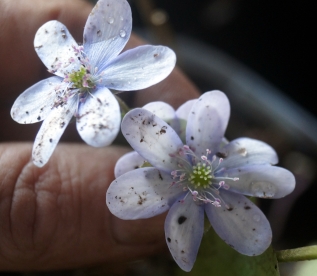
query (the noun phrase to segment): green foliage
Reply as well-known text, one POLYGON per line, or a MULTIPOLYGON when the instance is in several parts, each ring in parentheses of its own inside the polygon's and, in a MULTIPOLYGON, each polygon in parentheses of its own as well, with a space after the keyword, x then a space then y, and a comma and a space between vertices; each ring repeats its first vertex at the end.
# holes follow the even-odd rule
POLYGON ((259 256, 251 257, 243 255, 237 252, 220 239, 216 233, 211 228, 204 236, 201 244, 196 262, 191 272, 187 273, 179 269, 175 271, 175 275, 180 276, 211 276, 209 275, 226 276, 228 275, 233 276, 279 276, 279 272, 277 259, 272 247, 268 248, 264 253, 259 256))

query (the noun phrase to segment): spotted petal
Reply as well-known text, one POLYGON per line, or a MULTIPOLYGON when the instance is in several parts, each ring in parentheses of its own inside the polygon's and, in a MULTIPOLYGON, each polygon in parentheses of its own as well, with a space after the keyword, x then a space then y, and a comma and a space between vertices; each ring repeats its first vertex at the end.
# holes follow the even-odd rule
POLYGON ((279 198, 283 197, 287 195, 293 191, 295 187, 295 179, 292 173, 284 168, 268 165, 250 165, 221 171, 214 176, 222 176, 232 178, 236 177, 240 179, 236 181, 226 180, 226 184, 230 185, 230 191, 233 191, 247 195, 252 196, 263 198, 279 198))
POLYGON ((120 123, 121 117, 119 104, 113 94, 106 88, 98 88, 92 95, 88 95, 84 103, 80 103, 78 112, 77 121, 77 129, 80 135, 85 142, 90 145, 96 147, 101 147, 109 145, 116 137, 119 131, 120 127, 120 123))
POLYGON ((46 23, 39 28, 35 36, 34 43, 35 50, 42 61, 48 69, 53 71, 57 75, 61 77, 65 77, 65 75, 71 72, 80 68, 80 63, 75 52, 73 47, 78 47, 77 43, 71 35, 66 27, 61 23, 57 21, 53 20, 46 23))
POLYGON ((36 166, 41 167, 45 165, 49 159, 53 152, 60 138, 69 122, 73 116, 76 108, 76 98, 70 98, 65 104, 57 106, 52 110, 44 121, 36 137, 33 147, 32 155, 33 161, 36 166))
POLYGON ((142 168, 128 172, 122 175, 112 182, 106 194, 106 202, 109 209, 114 215, 122 219, 132 219, 149 218, 167 211, 182 191, 177 187, 170 185, 172 181, 170 174, 165 173, 153 168, 142 168))
POLYGON ((220 150, 218 155, 223 157, 223 162, 220 164, 219 169, 223 167, 227 169, 240 166, 244 166, 250 164, 270 164, 274 165, 278 163, 278 157, 275 151, 272 147, 265 143, 261 141, 253 139, 247 138, 239 138, 232 141, 220 150))
POLYGON ((132 27, 132 19, 130 6, 126 0, 99 0, 88 17, 84 30, 84 51, 88 54, 90 62, 93 68, 100 63, 107 63, 121 52, 129 39, 132 27))
POLYGON ((228 99, 224 93, 215 90, 213 91, 204 93, 193 106, 188 117, 186 132, 186 139, 187 143, 195 152, 199 156, 206 154, 206 149, 213 151, 218 149, 223 138, 228 123, 230 112, 230 108, 228 99))
POLYGON ((56 94, 56 89, 62 89, 66 84, 62 82, 62 79, 58 77, 52 77, 41 81, 35 84, 26 90, 17 98, 12 107, 11 111, 11 115, 13 119, 19 123, 25 124, 29 124, 38 122, 44 120, 51 111, 53 106, 56 94))
POLYGON ((183 104, 176 110, 176 114, 178 118, 187 122, 188 116, 189 115, 192 108, 194 104, 199 100, 196 99, 192 99, 194 100, 189 100, 187 101, 183 104))
POLYGON ((142 108, 147 110, 151 112, 166 122, 179 134, 179 130, 180 126, 179 121, 176 117, 176 114, 174 108, 170 105, 164 102, 158 101, 154 102, 151 102, 143 106, 142 108))
POLYGON ((185 144, 186 142, 186 129, 188 116, 194 103, 197 102, 197 99, 193 99, 195 100, 191 100, 187 101, 179 107, 176 111, 176 115, 178 123, 178 133, 181 139, 185 144))
POLYGON ((202 238, 204 225, 204 210, 202 205, 196 205, 190 195, 183 201, 176 201, 169 211, 165 221, 165 234, 168 247, 175 261, 180 267, 182 269, 187 272, 191 270, 195 261, 202 238))
POLYGON ((158 101, 154 102, 151 102, 143 106, 142 108, 147 110, 151 112, 166 122, 168 122, 174 119, 175 119, 175 111, 172 106, 164 102, 158 101))
POLYGON ((137 108, 127 113, 122 122, 122 133, 133 148, 146 160, 152 165, 160 170, 170 172, 178 168, 177 158, 172 157, 183 145, 176 132, 165 122, 150 112, 144 109, 137 108))
POLYGON ((121 54, 109 64, 100 65, 100 70, 102 70, 103 78, 101 84, 111 89, 126 91, 143 89, 153 85, 163 80, 170 74, 174 67, 176 62, 176 57, 174 52, 167 47, 159 46, 144 45, 126 51, 121 54))
POLYGON ((245 197, 244 196, 226 191, 222 191, 220 195, 223 199, 223 203, 221 207, 216 207, 210 204, 206 204, 205 208, 209 221, 218 235, 230 246, 242 254, 252 256, 261 254, 267 249, 271 242, 272 236, 272 232, 268 221, 265 216, 258 207, 245 197), (225 208, 227 203, 229 208, 225 208))
POLYGON ((130 152, 122 156, 117 162, 114 169, 115 177, 116 178, 117 178, 127 172, 130 171, 134 170, 141 167, 147 161, 142 157, 135 151, 131 152, 130 152))

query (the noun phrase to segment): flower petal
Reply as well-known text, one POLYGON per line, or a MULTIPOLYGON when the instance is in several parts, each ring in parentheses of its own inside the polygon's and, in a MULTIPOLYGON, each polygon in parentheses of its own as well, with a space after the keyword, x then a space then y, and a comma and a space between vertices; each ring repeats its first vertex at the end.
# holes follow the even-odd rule
POLYGON ((29 124, 38 122, 44 120, 51 111, 53 106, 57 90, 63 89, 63 87, 67 85, 61 81, 63 80, 59 77, 52 77, 41 81, 35 84, 26 90, 17 98, 12 107, 11 111, 11 115, 13 119, 19 123, 25 124, 29 124))
POLYGON ((209 221, 218 235, 229 245, 240 253, 246 255, 252 256, 261 254, 269 247, 272 237, 272 232, 268 221, 265 216, 259 208, 244 196, 226 191, 219 193, 225 203, 220 207, 216 207, 210 204, 206 204, 205 208, 209 221))
POLYGON ((236 177, 240 179, 235 181, 231 180, 226 180, 226 184, 228 184, 230 188, 230 191, 241 193, 246 195, 258 197, 263 198, 279 198, 283 197, 287 195, 293 191, 295 187, 295 179, 293 174, 289 171, 283 168, 269 165, 250 165, 221 171, 214 176, 219 177, 225 177, 234 178, 236 177))
POLYGON ((160 101, 155 101, 157 102, 151 102, 143 106, 142 108, 147 110, 151 112, 166 122, 168 122, 174 119, 175 119, 175 112, 174 108, 170 105, 164 102, 160 101))
POLYGON ((131 8, 126 0, 99 0, 88 17, 84 30, 84 49, 88 56, 91 64, 94 67, 101 63, 107 63, 121 52, 129 39, 132 27, 132 23, 131 8))
POLYGON ((179 121, 176 117, 176 114, 174 108, 170 105, 164 102, 160 101, 155 101, 157 102, 151 102, 143 106, 142 108, 147 110, 151 112, 166 122, 178 133, 179 133, 179 127, 180 129, 179 121))
POLYGON ((115 177, 116 178, 126 173, 127 172, 134 170, 141 167, 146 161, 144 158, 139 155, 136 151, 132 151, 132 152, 127 153, 120 158, 117 162, 114 169, 115 177))
POLYGON ((215 90, 213 91, 204 93, 193 106, 189 114, 186 131, 186 137, 187 145, 199 156, 206 154, 206 149, 216 152, 223 138, 228 123, 230 112, 230 107, 228 99, 225 94, 220 91, 215 90))
POLYGON ((199 99, 192 99, 194 100, 189 100, 187 101, 183 104, 176 110, 176 114, 178 118, 187 122, 188 116, 193 106, 198 100, 199 99))
POLYGON ((130 4, 125 0, 99 0, 88 17, 84 31, 84 48, 89 57, 90 63, 93 67, 98 66, 100 64, 106 64, 120 53, 128 41, 130 37, 132 26, 132 18, 130 4))
POLYGON ((182 269, 187 272, 191 270, 194 264, 202 238, 204 226, 204 210, 202 205, 196 205, 191 196, 189 196, 183 201, 176 201, 169 211, 165 221, 165 234, 168 247, 175 261, 179 266, 182 269))
POLYGON ((36 166, 41 167, 45 165, 48 161, 52 154, 60 138, 69 122, 72 118, 74 114, 76 107, 77 102, 75 97, 68 100, 65 104, 57 106, 52 110, 44 121, 37 135, 34 143, 33 148, 32 154, 33 162, 36 166))
POLYGON ((123 118, 121 126, 123 134, 132 147, 136 151, 153 166, 162 171, 170 172, 178 168, 178 160, 174 157, 172 157, 183 145, 176 132, 164 121, 145 109, 137 108, 127 113, 125 117, 123 118))
POLYGON ((165 173, 153 168, 141 168, 125 173, 112 182, 106 194, 106 202, 109 209, 114 215, 122 219, 135 219, 148 218, 162 213, 169 209, 170 207, 182 191, 179 187, 173 186, 170 185, 172 181, 170 174, 165 173))
POLYGON ((101 84, 111 89, 126 91, 143 89, 153 85, 163 80, 170 74, 174 67, 176 62, 176 57, 174 52, 167 47, 159 46, 144 45, 125 51, 105 66, 101 66, 100 70, 104 69, 102 73, 103 77, 101 84))
POLYGON ((77 43, 71 35, 66 27, 61 23, 55 20, 46 23, 39 28, 35 36, 34 43, 35 50, 40 58, 47 68, 55 74, 61 77, 65 77, 65 75, 71 72, 80 68, 80 63, 77 57, 77 53, 75 52, 73 47, 78 47, 77 43))
POLYGON ((275 151, 272 147, 265 143, 261 141, 253 139, 247 138, 240 138, 232 141, 227 145, 222 148, 217 155, 223 158, 223 162, 219 165, 219 169, 223 167, 227 169, 236 167, 240 166, 260 164, 271 164, 273 165, 278 163, 278 157, 275 151))
POLYGON ((90 145, 96 147, 101 147, 109 145, 116 137, 119 131, 120 127, 120 123, 121 117, 119 104, 113 94, 106 88, 98 88, 92 95, 88 95, 86 101, 79 104, 78 114, 77 119, 77 129, 80 135, 85 142, 90 145))
POLYGON ((195 100, 191 100, 187 101, 179 107, 176 111, 176 117, 178 118, 178 122, 179 126, 178 133, 181 139, 185 144, 186 142, 186 132, 187 122, 188 116, 190 112, 192 107, 197 101, 197 99, 193 99, 195 100))

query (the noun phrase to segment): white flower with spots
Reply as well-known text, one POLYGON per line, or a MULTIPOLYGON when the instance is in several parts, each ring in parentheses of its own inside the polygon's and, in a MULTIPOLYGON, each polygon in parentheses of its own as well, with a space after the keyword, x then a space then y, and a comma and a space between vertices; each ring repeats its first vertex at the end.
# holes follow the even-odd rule
MULTIPOLYGON (((161 101, 151 102, 143 106, 142 108, 152 112, 154 114, 169 124, 177 133, 181 138, 183 142, 184 140, 185 129, 188 113, 191 107, 196 100, 189 100, 178 108, 175 112, 174 108, 170 105, 161 101)), ((146 160, 135 151, 127 153, 120 157, 115 166, 114 170, 115 178, 129 171, 146 166, 150 165, 146 160)))
POLYGON ((254 196, 264 198, 280 198, 292 192, 295 186, 295 180, 293 174, 287 170, 273 165, 278 162, 277 154, 269 145, 257 140, 246 138, 239 138, 224 145, 223 140, 225 130, 229 119, 230 107, 227 97, 221 91, 211 91, 204 94, 193 104, 187 118, 186 137, 186 146, 181 140, 176 132, 165 122, 149 111, 144 109, 135 109, 126 114, 122 122, 122 130, 123 134, 135 151, 153 166, 128 171, 117 178, 110 186, 107 192, 106 201, 111 213, 122 219, 135 219, 148 218, 169 210, 165 222, 165 232, 167 244, 174 259, 183 270, 190 271, 195 261, 202 237, 204 226, 204 211, 218 235, 228 244, 240 253, 251 256, 260 254, 266 250, 271 242, 272 234, 269 222, 259 208, 243 195, 254 196))
POLYGON ((132 25, 131 8, 126 0, 99 0, 89 16, 84 29, 83 40, 83 45, 79 46, 64 25, 57 21, 50 21, 41 26, 35 35, 34 46, 38 55, 50 72, 55 74, 56 76, 40 81, 22 93, 15 102, 11 111, 12 118, 19 123, 26 124, 44 121, 36 137, 32 154, 34 164, 41 167, 47 163, 68 123, 75 115, 78 133, 87 144, 96 147, 100 147, 108 145, 113 141, 119 132, 121 117, 119 105, 115 97, 109 89, 124 91, 144 89, 159 82, 169 75, 175 65, 176 59, 175 53, 168 47, 144 45, 124 52, 120 54, 130 37, 132 25))

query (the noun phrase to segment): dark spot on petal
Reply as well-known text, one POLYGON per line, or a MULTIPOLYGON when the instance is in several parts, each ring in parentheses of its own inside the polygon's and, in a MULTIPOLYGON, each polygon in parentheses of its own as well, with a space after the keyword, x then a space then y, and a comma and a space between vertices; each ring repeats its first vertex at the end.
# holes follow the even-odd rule
POLYGON ((191 136, 191 140, 194 140, 194 138, 195 137, 191 136))
POLYGON ((155 58, 158 56, 158 53, 157 53, 153 55, 155 58))
POLYGON ((185 216, 181 216, 178 218, 178 222, 180 225, 184 223, 187 219, 185 216))
POLYGON ((141 139, 140 142, 141 143, 145 140, 141 139))
POLYGON ((216 155, 217 157, 222 158, 226 158, 227 156, 227 154, 221 152, 217 152, 216 155))
POLYGON ((159 173, 159 177, 162 181, 163 179, 163 178, 160 172, 159 173))
POLYGON ((251 209, 251 207, 249 206, 245 206, 244 209, 247 210, 251 209))
POLYGON ((40 115, 39 117, 38 115, 37 120, 39 120, 40 122, 41 119, 40 115))
POLYGON ((26 114, 29 115, 29 113, 30 112, 26 111, 26 114))
POLYGON ((170 244, 171 240, 168 236, 167 240, 170 244))
POLYGON ((167 127, 165 126, 163 126, 160 131, 160 134, 165 134, 166 132, 167 127))
POLYGON ((137 201, 138 205, 142 205, 146 200, 146 198, 142 198, 139 194, 139 199, 138 203, 137 201))
POLYGON ((184 254, 186 252, 183 250, 181 250, 181 253, 184 254))
POLYGON ((51 138, 50 137, 49 142, 52 143, 53 139, 51 138))
POLYGON ((231 206, 227 208, 228 211, 232 211, 233 210, 233 206, 232 208, 231 206))
POLYGON ((251 230, 255 231, 257 229, 254 228, 251 230))

